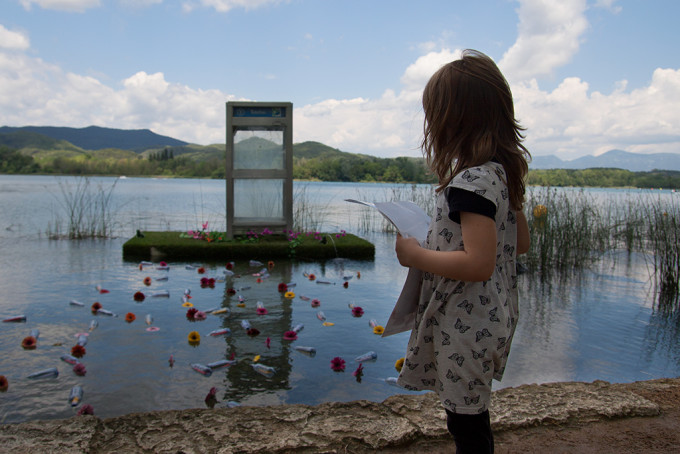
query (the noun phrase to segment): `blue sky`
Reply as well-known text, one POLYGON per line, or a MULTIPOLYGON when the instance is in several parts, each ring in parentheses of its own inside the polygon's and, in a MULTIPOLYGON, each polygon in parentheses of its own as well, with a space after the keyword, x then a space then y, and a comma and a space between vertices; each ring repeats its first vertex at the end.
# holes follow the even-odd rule
POLYGON ((680 33, 677 26, 680 4, 677 0, 426 0, 420 1, 232 0, 4 0, 0 6, 0 125, 99 126, 128 129, 145 129, 197 144, 224 143, 226 101, 291 101, 294 105, 294 142, 313 140, 350 152, 384 156, 421 156, 418 147, 422 132, 421 92, 430 75, 441 65, 458 57, 461 49, 472 48, 485 52, 497 62, 512 86, 518 120, 527 128, 526 143, 533 155, 555 155, 567 160, 616 148, 638 153, 680 152, 680 33))

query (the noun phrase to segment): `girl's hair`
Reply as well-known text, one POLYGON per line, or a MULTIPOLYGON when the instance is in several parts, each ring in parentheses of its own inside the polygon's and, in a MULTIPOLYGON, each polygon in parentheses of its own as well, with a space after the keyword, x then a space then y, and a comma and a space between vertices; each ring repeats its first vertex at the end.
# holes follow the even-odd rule
POLYGON ((421 147, 428 164, 439 180, 438 192, 442 191, 458 173, 467 168, 493 160, 503 165, 507 178, 511 208, 518 210, 523 208, 525 189, 525 180, 528 170, 529 151, 522 145, 524 130, 515 119, 512 95, 509 85, 496 65, 489 57, 479 52, 467 49, 463 51, 461 58, 445 65, 431 77, 423 92, 424 134, 421 147))

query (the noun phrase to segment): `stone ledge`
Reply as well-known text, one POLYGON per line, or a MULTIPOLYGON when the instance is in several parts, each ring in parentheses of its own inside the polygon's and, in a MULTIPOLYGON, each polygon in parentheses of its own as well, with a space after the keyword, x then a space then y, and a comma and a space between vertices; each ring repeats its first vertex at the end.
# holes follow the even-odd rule
MULTIPOLYGON (((445 427, 445 414, 435 393, 418 395, 395 395, 380 403, 362 401, 325 403, 317 406, 295 405, 201 409, 139 413, 104 419, 93 416, 83 416, 62 420, 39 421, 0 426, 0 444, 6 452, 44 452, 59 453, 92 452, 217 453, 368 452, 378 450, 408 450, 408 446, 416 442, 443 440, 449 437, 445 427)), ((680 379, 662 379, 628 384, 612 384, 601 381, 590 383, 571 382, 521 386, 494 391, 491 411, 492 425, 495 433, 539 425, 559 425, 573 422, 586 423, 612 418, 659 415, 659 406, 640 396, 635 390, 680 388, 680 379)))

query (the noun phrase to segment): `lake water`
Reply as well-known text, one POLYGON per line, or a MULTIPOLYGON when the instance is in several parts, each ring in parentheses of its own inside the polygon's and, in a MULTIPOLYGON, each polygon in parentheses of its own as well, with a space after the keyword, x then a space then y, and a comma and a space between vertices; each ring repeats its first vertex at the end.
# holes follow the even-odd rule
MULTIPOLYGON (((10 389, 0 394, 0 419, 3 423, 70 417, 78 410, 67 403, 72 386, 81 385, 84 391, 83 403, 93 405, 96 416, 109 417, 133 412, 202 407, 210 387, 217 387, 218 407, 234 401, 242 405, 304 404, 361 399, 380 401, 393 394, 408 392, 385 383, 385 378, 397 376, 393 363, 403 355, 408 336, 404 333, 386 338, 374 335, 368 321, 373 319, 384 326, 406 275, 393 252, 393 233, 359 232, 366 218, 365 209, 342 201, 346 198, 381 200, 405 187, 382 184, 296 183, 296 191, 304 191, 306 204, 318 214, 319 230, 355 232, 377 244, 375 261, 332 260, 325 262, 294 262, 277 259, 269 277, 258 283, 255 274, 262 267, 250 267, 247 261, 236 261, 234 271, 242 276, 218 282, 214 288, 200 288, 200 277, 222 278, 228 257, 221 263, 170 262, 169 271, 122 260, 122 244, 138 230, 183 230, 199 228, 206 220, 211 228, 224 229, 226 208, 223 180, 118 179, 110 202, 115 215, 113 240, 49 240, 44 232, 65 216, 60 208, 61 192, 74 178, 0 175, 0 318, 26 314, 26 323, 0 323, 0 375, 6 375, 10 389), (83 362, 88 372, 80 377, 59 357, 75 346, 77 333, 89 333, 83 362), (205 321, 188 322, 181 298, 186 288, 191 289, 192 303, 200 310, 229 307, 231 316, 208 315, 205 321), (233 357, 238 362, 204 377, 190 366, 233 357), (353 359, 371 350, 377 353, 377 361, 365 363, 361 380, 352 375, 359 364, 353 359), (36 350, 24 350, 20 344, 33 328, 41 331, 36 350), (148 293, 169 290, 169 298, 147 297, 143 303, 134 302, 133 294, 139 290, 148 293), (58 378, 28 379, 28 374, 51 367, 58 367, 58 378), (293 299, 286 299, 277 289, 279 282, 295 283, 293 299), (119 316, 92 315, 90 305, 96 301, 119 316), (283 333, 299 324, 305 325, 295 341, 283 341, 283 333), (346 360, 345 372, 334 372, 329 365, 334 356, 346 360), (272 378, 260 374, 251 366, 256 363, 275 368, 272 378), (247 319, 261 334, 249 337, 240 324, 247 319), (228 294, 227 288, 236 288, 246 300, 245 307, 237 307, 237 297, 228 294), (294 350, 295 345, 316 347, 316 355, 312 357, 294 350), (201 334, 200 344, 192 347, 186 339, 191 330, 201 334), (232 336, 211 337, 208 332, 227 327, 232 336), (348 305, 362 306, 365 315, 353 318, 348 305), (147 332, 144 317, 151 313, 156 332, 147 332), (257 316, 255 302, 261 301, 269 313, 257 316), (332 326, 324 326, 316 315, 321 309, 332 326), (320 307, 314 308, 299 296, 320 300, 320 307), (205 266, 206 275, 185 266, 192 264, 205 266), (125 313, 135 313, 136 321, 126 324, 125 313), (72 298, 85 304, 84 308, 69 305, 72 298), (91 320, 97 320, 98 328, 88 331, 91 320), (149 288, 142 283, 146 276, 153 278, 149 288), (315 273, 317 281, 306 279, 305 273, 315 273), (168 365, 170 354, 176 359, 173 368, 168 365), (100 294, 97 285, 110 291, 100 294)), ((624 382, 680 375, 680 325, 676 316, 655 311, 653 290, 645 260, 622 252, 604 259, 574 280, 542 282, 527 273, 521 277, 520 320, 504 381, 494 384, 495 389, 523 384, 574 380, 624 382)), ((91 182, 107 189, 116 180, 109 178, 91 178, 91 182)))

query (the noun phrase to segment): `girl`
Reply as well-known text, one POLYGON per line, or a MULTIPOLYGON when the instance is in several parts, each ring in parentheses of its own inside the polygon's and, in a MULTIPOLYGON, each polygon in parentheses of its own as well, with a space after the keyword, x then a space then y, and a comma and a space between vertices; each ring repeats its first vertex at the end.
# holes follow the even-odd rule
POLYGON ((494 62, 484 54, 466 49, 460 59, 445 65, 431 77, 423 92, 424 136, 421 146, 429 166, 438 177, 436 209, 425 243, 421 246, 414 238, 397 237, 396 251, 400 264, 422 270, 420 294, 415 320, 398 383, 411 390, 436 390, 447 413, 447 427, 454 437, 458 453, 493 453, 493 439, 488 412, 493 378, 500 380, 503 374, 518 316, 516 256, 529 249, 529 231, 523 208, 529 152, 522 144, 522 128, 515 119, 512 95, 507 82, 494 62))

